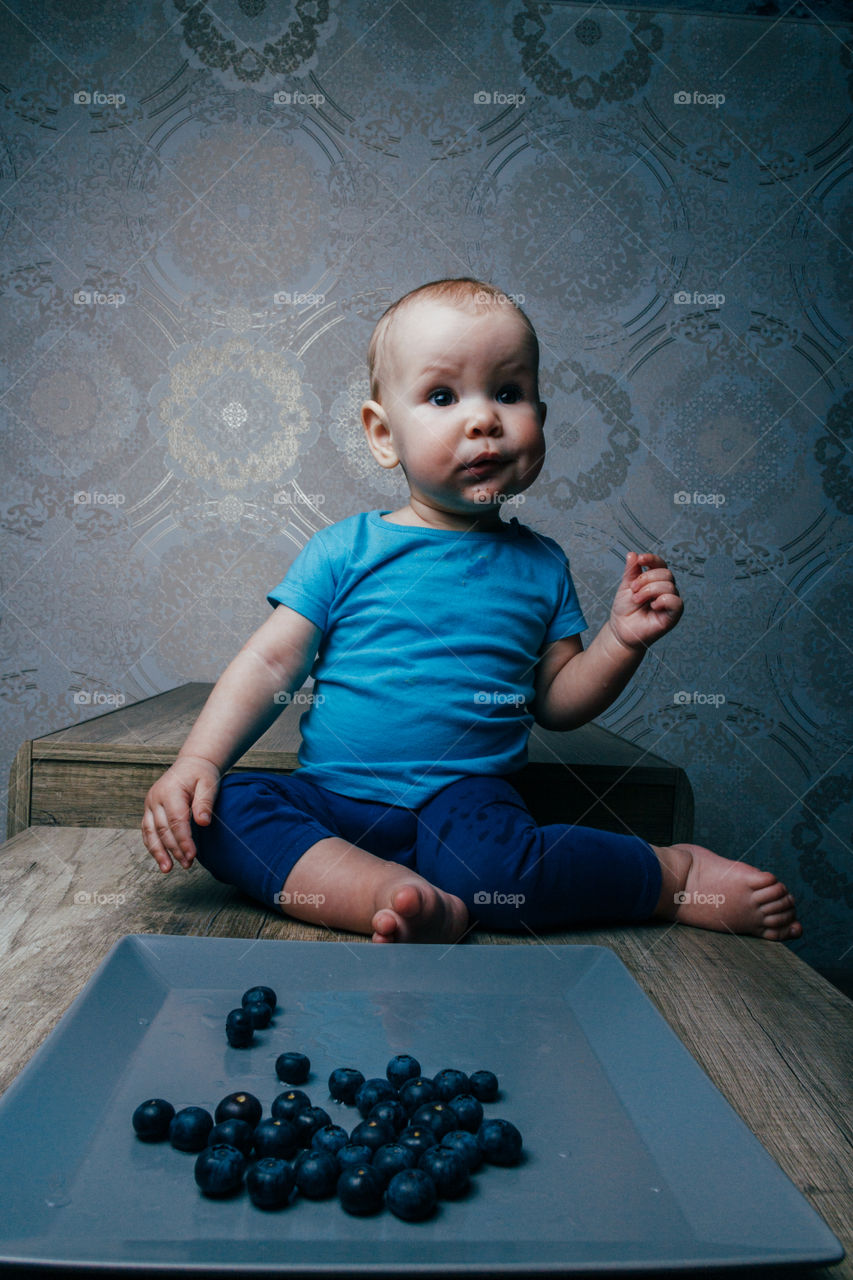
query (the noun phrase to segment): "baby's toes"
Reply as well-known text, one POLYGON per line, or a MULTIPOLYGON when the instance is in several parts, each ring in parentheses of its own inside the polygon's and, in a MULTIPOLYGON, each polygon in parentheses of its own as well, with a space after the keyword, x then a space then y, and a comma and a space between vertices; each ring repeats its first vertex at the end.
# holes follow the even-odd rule
POLYGON ((371 922, 373 930, 372 942, 394 942, 399 926, 399 920, 394 911, 384 908, 376 912, 371 922))
POLYGON ((766 927, 760 935, 767 940, 778 940, 787 941, 799 938, 803 934, 802 926, 799 922, 795 921, 792 923, 787 923, 779 924, 774 927, 766 927))
POLYGON ((398 915, 409 919, 419 914, 423 908, 423 900, 418 886, 414 884, 405 884, 398 887, 391 895, 391 906, 398 915))
POLYGON ((793 913, 794 907, 794 901, 793 896, 786 891, 773 898, 767 900, 762 904, 761 909, 765 914, 776 913, 783 911, 788 911, 793 913))
POLYGON ((772 882, 760 888, 753 888, 753 899, 758 906, 763 908, 770 904, 782 899, 787 895, 787 890, 784 884, 773 878, 772 882))
POLYGON ((792 905, 788 905, 783 903, 779 907, 765 912, 763 918, 763 922, 766 927, 778 928, 793 922, 795 918, 795 913, 792 905))

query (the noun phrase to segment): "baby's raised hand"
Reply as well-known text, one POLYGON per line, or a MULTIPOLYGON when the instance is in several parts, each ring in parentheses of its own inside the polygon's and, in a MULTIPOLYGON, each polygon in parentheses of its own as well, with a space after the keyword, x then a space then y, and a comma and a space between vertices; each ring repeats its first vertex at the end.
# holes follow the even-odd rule
POLYGON ((626 556, 626 566, 611 610, 610 624, 618 639, 629 648, 646 648, 674 627, 682 615, 684 606, 671 572, 662 558, 652 553, 629 552, 626 556))
POLYGON ((191 836, 190 819, 191 813, 198 825, 207 825, 211 819, 214 800, 219 786, 220 774, 212 763, 200 757, 179 756, 174 764, 150 789, 146 798, 142 829, 144 843, 162 871, 169 872, 175 859, 186 869, 191 865, 196 852, 191 836))

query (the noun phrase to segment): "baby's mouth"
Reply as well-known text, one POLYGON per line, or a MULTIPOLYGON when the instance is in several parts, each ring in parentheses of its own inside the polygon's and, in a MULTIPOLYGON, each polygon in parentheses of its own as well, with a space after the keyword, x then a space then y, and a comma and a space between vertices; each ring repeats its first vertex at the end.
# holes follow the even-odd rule
POLYGON ((492 474, 503 466, 507 460, 502 456, 495 454, 484 454, 464 464, 463 468, 479 478, 492 474))

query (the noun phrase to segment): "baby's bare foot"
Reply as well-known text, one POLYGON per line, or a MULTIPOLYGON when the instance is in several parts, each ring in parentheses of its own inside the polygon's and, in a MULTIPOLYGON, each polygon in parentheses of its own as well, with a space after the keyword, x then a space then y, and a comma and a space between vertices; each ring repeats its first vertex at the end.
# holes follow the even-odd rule
POLYGON ((697 927, 749 935, 769 940, 793 940, 802 936, 802 925, 797 921, 794 900, 785 887, 771 872, 722 857, 703 847, 692 844, 678 844, 670 847, 653 847, 661 863, 663 874, 663 886, 655 915, 697 927))
POLYGON ((461 899, 436 888, 421 878, 398 884, 383 895, 386 905, 380 906, 373 917, 372 924, 373 930, 372 941, 377 943, 410 942, 455 942, 463 935, 468 926, 468 911, 461 899))
POLYGON ((278 897, 289 916, 327 927, 371 935, 374 942, 455 942, 468 928, 468 912, 461 899, 438 889, 411 870, 402 865, 375 855, 338 837, 327 837, 310 847, 295 864, 278 897))

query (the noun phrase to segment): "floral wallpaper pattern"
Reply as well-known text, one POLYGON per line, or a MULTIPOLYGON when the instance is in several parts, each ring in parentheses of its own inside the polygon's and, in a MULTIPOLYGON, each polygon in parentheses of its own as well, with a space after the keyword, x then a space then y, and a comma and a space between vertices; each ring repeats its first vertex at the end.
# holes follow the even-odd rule
POLYGON ((794 948, 814 964, 853 967, 850 534, 853 397, 851 386, 853 55, 845 0, 721 0, 624 6, 536 0, 430 0, 105 0, 9 0, 0 13, 0 268, 4 358, 0 573, 4 768, 22 741, 190 680, 214 680, 268 610, 264 597, 314 530, 358 511, 404 503, 402 479, 372 462, 359 423, 369 331, 386 305, 408 289, 443 274, 487 277, 519 298, 540 332, 549 457, 518 516, 565 546, 591 627, 604 622, 626 549, 656 549, 671 562, 687 605, 682 625, 653 651, 602 724, 687 769, 697 798, 696 838, 721 852, 774 868, 798 897, 806 935, 794 948))

